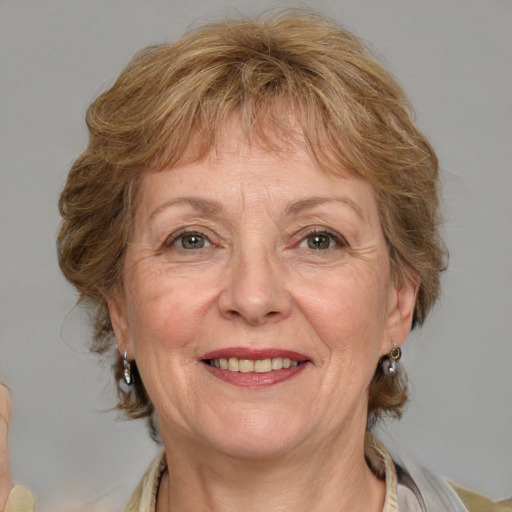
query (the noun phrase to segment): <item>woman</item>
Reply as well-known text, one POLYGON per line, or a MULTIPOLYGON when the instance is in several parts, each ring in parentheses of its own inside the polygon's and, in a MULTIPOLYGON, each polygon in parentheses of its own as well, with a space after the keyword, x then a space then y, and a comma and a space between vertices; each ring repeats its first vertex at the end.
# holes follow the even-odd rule
POLYGON ((72 167, 60 201, 63 222, 58 241, 61 269, 96 313, 94 351, 105 352, 116 346, 120 408, 132 418, 147 417, 154 436, 160 435, 165 451, 154 461, 129 502, 126 511, 235 510, 319 510, 323 511, 468 510, 453 488, 432 476, 396 465, 369 429, 383 415, 399 417, 406 398, 406 377, 397 360, 411 326, 421 325, 439 295, 439 275, 445 268, 446 254, 438 233, 438 164, 434 151, 412 121, 409 106, 399 86, 352 35, 313 14, 290 13, 258 22, 235 20, 199 28, 176 43, 149 48, 137 54, 112 87, 94 102, 88 111, 89 146, 72 167))

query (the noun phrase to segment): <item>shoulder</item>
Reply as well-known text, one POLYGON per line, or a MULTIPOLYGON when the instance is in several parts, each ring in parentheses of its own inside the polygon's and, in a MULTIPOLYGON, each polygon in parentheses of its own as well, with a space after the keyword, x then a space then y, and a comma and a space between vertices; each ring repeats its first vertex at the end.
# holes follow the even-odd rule
POLYGON ((449 483, 456 492, 461 500, 467 508, 469 512, 512 512, 512 499, 496 502, 493 501, 481 494, 471 491, 452 483, 449 483))
POLYGON ((156 498, 158 487, 161 477, 167 466, 166 461, 165 452, 161 451, 152 462, 132 495, 126 507, 124 512, 152 512, 155 510, 156 498))

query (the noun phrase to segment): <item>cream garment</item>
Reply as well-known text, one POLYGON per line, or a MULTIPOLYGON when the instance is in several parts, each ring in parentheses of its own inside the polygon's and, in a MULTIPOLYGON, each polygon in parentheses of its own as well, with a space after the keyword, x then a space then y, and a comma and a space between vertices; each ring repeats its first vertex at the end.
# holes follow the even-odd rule
MULTIPOLYGON (((419 491, 409 474, 399 467, 398 475, 390 455, 383 446, 372 434, 368 432, 365 441, 365 454, 368 462, 376 474, 385 478, 386 486, 385 502, 382 512, 468 512, 451 487, 440 479, 434 479, 436 485, 440 485, 442 494, 450 497, 445 504, 439 505, 427 499, 426 505, 422 498, 423 492, 419 491), (403 481, 398 481, 399 474, 403 481)), ((156 497, 160 480, 167 467, 163 450, 153 461, 131 498, 124 512, 155 512, 156 504, 156 497)), ((429 487, 426 492, 431 492, 429 487)))
MULTIPOLYGON (((447 483, 414 463, 398 464, 392 460, 386 449, 371 433, 367 433, 365 441, 365 455, 369 464, 376 474, 380 475, 386 482, 385 504, 382 512, 512 512, 512 499, 496 503, 481 495, 447 483)), ((133 494, 124 512, 155 512, 158 487, 162 476, 167 467, 165 453, 162 451, 151 464, 133 494)), ((35 500, 33 494, 21 484, 15 484, 11 492, 6 505, 2 512, 35 512, 35 500)))

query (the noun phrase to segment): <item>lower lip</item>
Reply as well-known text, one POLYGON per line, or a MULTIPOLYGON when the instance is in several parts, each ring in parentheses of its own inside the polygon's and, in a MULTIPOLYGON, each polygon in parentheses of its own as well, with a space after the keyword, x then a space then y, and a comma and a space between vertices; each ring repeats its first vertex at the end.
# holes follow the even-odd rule
POLYGON ((219 369, 207 363, 202 362, 206 369, 213 376, 223 381, 238 387, 251 388, 264 388, 272 386, 288 380, 300 374, 305 369, 308 364, 307 362, 301 364, 294 368, 275 370, 263 373, 250 372, 246 373, 219 369))

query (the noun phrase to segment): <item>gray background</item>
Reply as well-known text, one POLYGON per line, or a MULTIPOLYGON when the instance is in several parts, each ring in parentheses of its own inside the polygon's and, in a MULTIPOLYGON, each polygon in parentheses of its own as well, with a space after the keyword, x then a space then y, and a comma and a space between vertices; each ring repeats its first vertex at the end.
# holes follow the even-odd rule
MULTIPOLYGON (((184 2, 152 0, 5 0, 0 2, 0 219, 0 329, 0 373, 13 388, 16 410, 12 438, 13 473, 36 491, 41 511, 120 509, 157 449, 149 440, 143 423, 115 421, 115 413, 103 412, 114 404, 108 372, 86 349, 88 334, 84 315, 73 307, 76 295, 57 269, 54 240, 58 225, 57 198, 70 164, 87 143, 83 112, 92 99, 112 81, 137 48, 178 37, 191 22, 217 19, 228 13, 249 13, 280 4, 247 1, 191 0, 184 2)), ((512 495, 512 176, 512 3, 508 0, 326 0, 309 3, 372 43, 404 86, 417 110, 418 122, 439 152, 445 186, 446 237, 451 250, 450 270, 445 277, 443 299, 425 329, 411 336, 404 354, 412 383, 413 401, 402 421, 386 427, 392 436, 435 472, 497 498, 512 495)))

